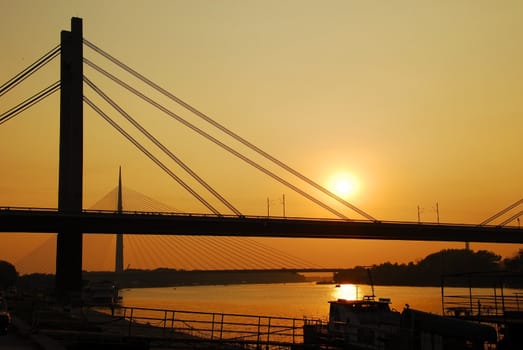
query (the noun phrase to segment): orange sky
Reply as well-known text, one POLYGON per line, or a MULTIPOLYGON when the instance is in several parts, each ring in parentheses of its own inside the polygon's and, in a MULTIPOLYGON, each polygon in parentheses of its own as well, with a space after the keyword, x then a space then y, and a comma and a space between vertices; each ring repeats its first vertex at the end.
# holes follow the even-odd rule
MULTIPOLYGON (((70 16, 83 17, 86 38, 271 154, 326 187, 337 173, 347 173, 359 184, 348 200, 380 220, 417 220, 417 206, 421 206, 421 221, 436 221, 435 202, 439 205, 441 222, 478 223, 522 197, 523 164, 519 152, 521 148, 523 72, 523 4, 519 1, 400 1, 110 1, 0 1, 1 84, 60 42, 60 30, 70 28, 70 16)), ((266 215, 269 196, 271 214, 280 215, 282 193, 286 196, 287 216, 330 217, 325 212, 150 108, 121 92, 87 67, 84 74, 121 102, 123 107, 245 214, 266 215)), ((0 206, 56 207, 57 198, 58 138, 58 94, 0 127, 0 206)), ((89 208, 115 186, 118 166, 123 166, 125 185, 182 211, 205 212, 203 208, 101 119, 85 106, 84 208, 89 208)), ((422 258, 430 252, 464 245, 444 243, 353 241, 267 240, 267 243, 326 266, 349 266, 393 261, 406 262, 422 258)), ((48 236, 0 234, 0 259, 12 261, 22 273, 54 270, 48 236), (35 249, 48 258, 46 264, 32 257, 35 249)), ((59 78, 57 62, 0 99, 0 113, 59 78)), ((93 243, 83 262, 86 269, 102 268, 110 263, 94 255, 98 243, 93 243)), ((489 249, 508 257, 521 247, 517 245, 471 245, 476 249, 489 249)), ((86 48, 86 57, 106 65, 86 48)), ((203 124, 185 112, 184 116, 204 128, 203 124)), ((329 202, 352 218, 360 217, 329 202)), ((85 95, 94 95, 86 88, 85 95)))

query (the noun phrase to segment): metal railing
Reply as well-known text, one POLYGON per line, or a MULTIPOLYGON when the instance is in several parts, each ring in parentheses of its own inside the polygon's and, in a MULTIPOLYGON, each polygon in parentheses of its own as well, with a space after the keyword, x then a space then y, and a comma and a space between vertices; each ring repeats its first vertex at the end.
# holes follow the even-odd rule
POLYGON ((283 317, 236 314, 157 309, 133 307, 122 307, 114 311, 113 317, 121 320, 126 325, 125 335, 130 337, 145 336, 167 340, 172 339, 191 341, 204 341, 240 343, 246 345, 263 346, 267 348, 289 346, 303 343, 303 326, 306 320, 283 317))
MULTIPOLYGON (((415 226, 434 226, 439 227, 449 226, 453 227, 474 228, 500 228, 500 225, 492 224, 458 223, 444 222, 437 222, 425 221, 421 222, 415 221, 393 220, 375 220, 375 221, 359 219, 346 219, 340 218, 318 217, 285 216, 249 215, 219 214, 184 212, 152 211, 146 211, 126 210, 119 212, 116 210, 92 209, 83 209, 82 213, 90 214, 115 215, 131 215, 154 216, 190 217, 215 218, 262 219, 279 220, 284 221, 291 220, 333 222, 371 223, 378 224, 401 224, 415 226)), ((58 208, 33 207, 13 206, 0 206, 0 212, 13 212, 58 213, 58 208)), ((503 227, 518 230, 523 229, 519 226, 515 226, 503 225, 503 227)))
POLYGON ((464 273, 442 276, 441 294, 442 298, 442 311, 443 315, 467 318, 497 318, 501 317, 505 318, 509 315, 523 315, 523 273, 504 271, 491 271, 489 272, 474 272, 464 273))
POLYGON ((244 349, 288 349, 295 345, 303 344, 304 326, 306 319, 298 319, 285 317, 205 312, 161 309, 134 307, 85 307, 65 309, 54 304, 40 303, 33 313, 32 327, 35 332, 39 331, 69 342, 80 341, 86 337, 93 341, 121 341, 125 339, 139 339, 169 347, 173 344, 185 344, 189 347, 193 344, 199 343, 203 344, 208 343, 238 346, 244 349))
POLYGON ((444 304, 444 310, 445 314, 453 316, 462 316, 466 317, 473 316, 503 316, 508 312, 523 312, 523 292, 507 295, 485 294, 465 294, 459 295, 455 294, 449 295, 445 295, 444 304))

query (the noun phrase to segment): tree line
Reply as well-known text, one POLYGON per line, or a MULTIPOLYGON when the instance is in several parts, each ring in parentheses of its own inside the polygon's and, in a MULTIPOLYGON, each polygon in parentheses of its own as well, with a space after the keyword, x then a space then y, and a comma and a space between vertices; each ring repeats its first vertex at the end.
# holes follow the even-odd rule
MULTIPOLYGON (((388 262, 371 266, 359 266, 338 272, 334 276, 334 282, 339 283, 368 284, 373 283, 379 285, 397 285, 438 286, 441 282, 441 276, 455 274, 475 272, 488 272, 505 271, 523 274, 523 249, 521 249, 512 257, 504 259, 499 255, 485 250, 474 251, 465 249, 447 249, 429 255, 420 261, 401 264, 388 262)), ((21 289, 44 289, 52 288, 54 281, 54 275, 36 273, 20 276, 14 265, 6 261, 0 260, 0 291, 15 286, 21 289)))
POLYGON ((523 273, 523 248, 511 258, 502 259, 500 255, 484 250, 474 251, 466 249, 446 249, 429 255, 420 261, 401 264, 388 262, 371 266, 359 266, 338 272, 334 276, 334 282, 339 283, 391 285, 432 286, 439 286, 441 282, 441 276, 448 275, 481 272, 490 272, 507 271, 517 273, 523 273))

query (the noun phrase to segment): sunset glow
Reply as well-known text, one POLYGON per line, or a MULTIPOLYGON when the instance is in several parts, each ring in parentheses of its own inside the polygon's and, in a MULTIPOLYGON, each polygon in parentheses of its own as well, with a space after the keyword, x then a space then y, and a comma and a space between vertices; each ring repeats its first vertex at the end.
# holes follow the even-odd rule
POLYGON ((346 173, 340 173, 331 177, 329 181, 328 189, 335 194, 340 197, 344 199, 348 199, 354 197, 358 193, 359 187, 359 183, 357 179, 353 175, 346 173))
MULTIPOLYGON (((378 220, 478 224, 523 197, 523 163, 517 150, 522 149, 523 111, 523 0, 432 1, 429 6, 414 0, 382 1, 334 0, 327 2, 305 0, 213 1, 79 1, 3 1, 0 25, 0 85, 5 83, 60 42, 60 31, 69 29, 72 15, 83 19, 84 38, 252 144, 378 220)), ((123 88, 85 63, 83 74, 209 185, 207 189, 84 83, 84 96, 94 101, 130 134, 145 145, 166 167, 225 216, 234 213, 207 190, 210 186, 243 215, 360 220, 362 215, 289 173, 161 94, 131 76, 85 45, 83 56, 222 142, 276 174, 273 178, 123 88), (287 182, 343 214, 337 216, 283 183, 287 182)), ((0 126, 0 207, 58 208, 60 93, 55 93, 0 126)), ((182 213, 212 213, 197 197, 127 140, 90 107, 84 104, 83 207, 89 209, 116 187, 118 170, 122 166, 123 185, 182 213)), ((265 239, 269 245, 322 266, 337 267, 415 261, 438 250, 464 247, 464 243, 364 240, 265 239)), ((21 272, 54 272, 55 232, 44 235, 0 233, 0 260, 12 261, 21 272)), ((61 78, 59 57, 0 97, 0 114, 61 78)), ((92 269, 112 269, 114 241, 85 235, 84 267, 92 269)), ((130 266, 157 268, 153 245, 151 257, 140 260, 148 244, 139 237, 126 247, 130 266)), ((519 245, 470 243, 473 250, 489 249, 507 258, 518 251, 519 245)), ((133 207, 127 194, 123 202, 128 210, 155 211, 152 201, 142 199, 133 207)), ((96 209, 116 210, 115 198, 106 206, 96 209)), ((174 257, 166 267, 178 268, 174 257)), ((520 224, 515 216, 511 226, 520 224)))

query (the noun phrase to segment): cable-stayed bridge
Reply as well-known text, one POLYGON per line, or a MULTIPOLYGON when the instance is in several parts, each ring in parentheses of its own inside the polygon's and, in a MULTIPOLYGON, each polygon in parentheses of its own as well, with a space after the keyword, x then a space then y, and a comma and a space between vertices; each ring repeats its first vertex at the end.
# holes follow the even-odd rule
MULTIPOLYGON (((383 221, 378 219, 327 190, 312 180, 225 127, 148 79, 94 44, 84 39, 81 19, 73 18, 71 31, 63 31, 61 43, 0 88, 1 97, 48 63, 60 55, 60 79, 24 101, 0 115, 0 126, 29 108, 60 90, 60 143, 58 209, 8 207, 8 202, 0 211, 0 232, 57 232, 57 290, 61 293, 76 290, 81 286, 82 233, 108 233, 181 235, 225 237, 235 236, 258 237, 390 239, 398 240, 523 243, 523 236, 519 227, 505 225, 519 219, 522 210, 513 214, 501 224, 491 225, 488 220, 478 225, 435 224, 383 221), (337 219, 319 219, 247 215, 227 199, 140 123, 112 97, 97 84, 93 76, 100 76, 127 91, 142 101, 241 161, 327 212, 337 219), (95 211, 83 210, 83 120, 84 106, 95 112, 129 142, 161 169, 205 208, 205 213, 190 214, 155 212, 95 211), (133 81, 138 80, 170 101, 199 118, 200 122, 213 126, 218 134, 232 138, 233 144, 242 146, 271 163, 271 167, 263 166, 221 139, 187 120, 167 104, 152 98, 106 68, 110 63, 130 76, 133 81), (335 201, 361 219, 353 220, 337 208, 330 205, 296 184, 298 182, 335 201), (83 56, 84 46, 106 60, 103 66, 83 56), (140 138, 134 137, 113 117, 113 113, 140 132, 140 138), (164 159, 169 159, 191 179, 193 186, 169 166, 164 159), (143 144, 151 144, 164 155, 159 158, 143 144), (297 181, 293 183, 273 170, 276 167, 297 181), (89 67, 92 76, 84 75, 84 66, 89 67), (84 87, 88 89, 89 94, 84 93, 84 87)), ((512 210, 522 203, 517 203, 512 210)))
MULTIPOLYGON (((210 236, 137 234, 113 235, 84 235, 84 270, 89 271, 99 270, 108 271, 114 268, 115 273, 130 269, 138 269, 165 268, 189 271, 215 270, 220 271, 242 270, 259 271, 281 270, 299 272, 338 271, 340 267, 328 267, 297 256, 289 252, 264 243, 253 238, 224 236, 220 237, 210 236)), ((136 213, 163 213, 167 215, 182 214, 179 210, 135 190, 121 185, 121 179, 119 185, 90 206, 89 210, 95 212, 112 212, 111 208, 122 208, 123 212, 136 213)), ((51 263, 48 251, 53 251, 54 239, 49 238, 30 251, 18 261, 20 265, 31 264, 28 260, 34 258, 49 267, 51 263)))

